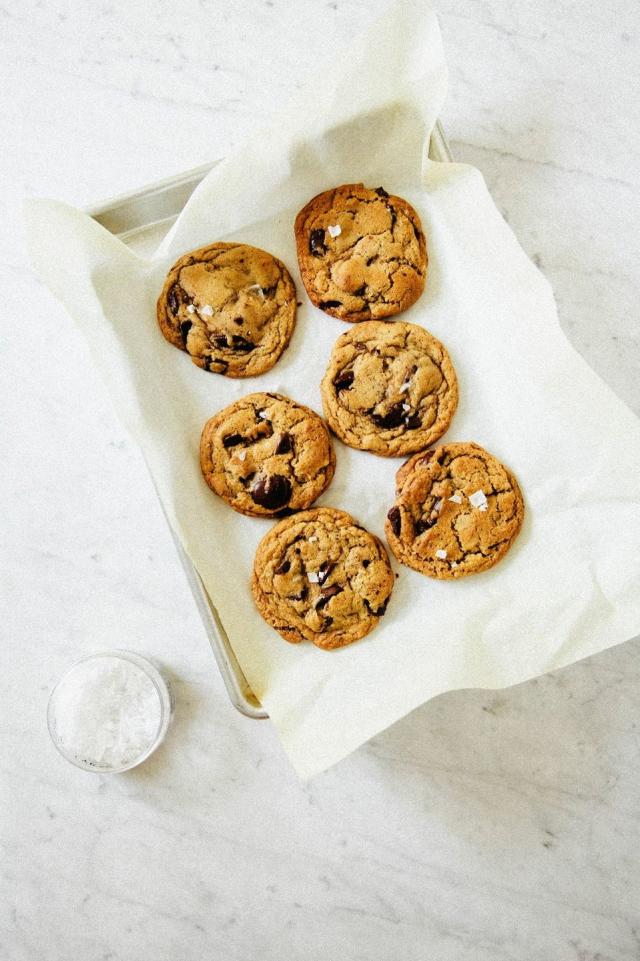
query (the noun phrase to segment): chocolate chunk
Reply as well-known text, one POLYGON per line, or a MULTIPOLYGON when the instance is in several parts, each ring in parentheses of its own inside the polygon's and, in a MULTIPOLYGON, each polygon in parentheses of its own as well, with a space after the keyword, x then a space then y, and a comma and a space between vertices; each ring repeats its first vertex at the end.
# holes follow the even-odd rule
POLYGON ((257 346, 239 335, 232 335, 232 342, 231 346, 234 351, 245 352, 251 351, 257 346))
POLYGON ((392 406, 386 414, 380 415, 372 415, 372 418, 377 425, 384 429, 396 428, 402 424, 404 417, 403 402, 398 402, 392 406))
POLYGON ((366 291, 367 284, 362 284, 358 289, 353 292, 355 296, 359 297, 363 297, 366 291))
POLYGON ((375 188, 375 192, 378 196, 382 197, 387 198, 390 196, 386 190, 381 186, 377 188, 375 188))
POLYGON ((411 430, 419 428, 422 424, 422 420, 420 416, 416 411, 405 418, 405 425, 407 429, 411 430))
POLYGON ((224 349, 228 347, 227 339, 225 334, 216 334, 211 337, 211 341, 214 346, 221 349, 224 349))
POLYGON ((422 519, 417 522, 415 526, 416 534, 418 535, 431 528, 437 523, 437 519, 422 519))
POLYGON ((188 334, 192 326, 192 321, 183 321, 180 326, 181 337, 184 345, 186 346, 188 334))
POLYGON ((387 516, 393 532, 396 536, 400 536, 401 524, 401 515, 400 510, 396 505, 388 511, 387 516))
POLYGON ((326 562, 321 565, 318 571, 318 581, 319 585, 323 585, 331 572, 335 566, 332 562, 326 562))
POLYGON ((309 252, 316 257, 322 257, 328 251, 324 242, 325 234, 324 228, 316 228, 311 230, 309 238, 309 252))
POLYGON ((244 319, 241 317, 237 317, 235 318, 234 319, 234 323, 240 326, 244 325, 244 319))
POLYGON ((318 305, 320 309, 325 309, 336 308, 342 306, 342 302, 338 300, 328 300, 326 301, 320 301, 318 305))
POLYGON ((269 510, 275 510, 286 505, 291 495, 291 485, 288 479, 281 475, 276 474, 272 475, 259 475, 250 490, 250 494, 255 503, 269 510))
POLYGON ((234 434, 225 435, 222 440, 223 446, 226 448, 234 447, 242 443, 244 439, 243 436, 237 433, 232 433, 234 434))
POLYGON ((416 239, 418 243, 422 240, 422 235, 415 224, 412 224, 413 228, 416 239))
POLYGON ((306 599, 308 592, 308 588, 304 585, 301 590, 298 594, 289 596, 288 600, 294 600, 301 601, 306 599))
POLYGON ((353 370, 347 370, 339 373, 332 383, 337 391, 350 388, 353 383, 355 374, 353 370))
POLYGON ((286 433, 281 434, 275 449, 275 454, 281 454, 293 451, 293 444, 291 434, 284 432, 286 433))
POLYGON ((367 259, 366 264, 367 266, 371 265, 374 261, 378 259, 378 255, 373 255, 367 259))
POLYGON ((315 606, 315 610, 320 610, 328 603, 329 599, 342 591, 342 587, 337 584, 333 584, 323 589, 320 593, 320 597, 315 606))
POLYGON ((323 631, 330 627, 333 622, 334 619, 330 616, 326 616, 323 623, 322 628, 323 631))
POLYGON ((169 308, 173 316, 177 316, 181 301, 180 292, 181 294, 181 289, 178 284, 174 284, 171 288, 168 295, 167 300, 169 308))
POLYGON ((374 610, 367 599, 364 600, 365 605, 371 614, 377 617, 383 616, 386 611, 389 599, 387 599, 378 609, 374 610))
POLYGON ((291 565, 289 560, 286 559, 275 569, 274 573, 280 575, 288 573, 291 565))
POLYGON ((362 567, 365 569, 367 569, 370 564, 370 560, 368 559, 363 559, 362 563, 362 567))

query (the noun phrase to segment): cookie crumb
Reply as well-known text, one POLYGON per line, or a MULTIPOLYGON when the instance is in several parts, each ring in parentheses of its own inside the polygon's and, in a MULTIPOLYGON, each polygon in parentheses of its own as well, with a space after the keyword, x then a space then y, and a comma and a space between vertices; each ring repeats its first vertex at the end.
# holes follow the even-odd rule
POLYGON ((447 557, 447 551, 443 549, 438 549, 435 553, 436 557, 444 561, 447 557))
POLYGON ((482 490, 478 490, 469 496, 469 500, 472 506, 479 508, 481 510, 486 510, 487 506, 487 500, 485 495, 482 490))
POLYGON ((340 226, 336 224, 337 225, 329 225, 327 229, 331 237, 335 238, 340 235, 342 231, 340 226))

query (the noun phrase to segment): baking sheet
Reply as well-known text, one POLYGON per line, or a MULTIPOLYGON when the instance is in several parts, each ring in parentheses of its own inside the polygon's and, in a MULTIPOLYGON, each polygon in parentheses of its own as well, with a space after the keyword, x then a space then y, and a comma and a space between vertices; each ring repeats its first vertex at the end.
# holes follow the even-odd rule
MULTIPOLYGON (((124 242, 135 252, 144 255, 152 255, 195 189, 219 160, 104 202, 88 210, 91 217, 124 242)), ((243 714, 254 719, 266 719, 268 715, 253 693, 241 669, 219 615, 198 573, 175 533, 169 524, 181 563, 184 569, 231 703, 243 714)), ((429 142, 429 157, 433 160, 450 163, 453 158, 441 124, 438 120, 433 130, 429 142)))
MULTIPOLYGON (((272 718, 291 761, 303 778, 318 773, 431 696, 460 687, 502 687, 551 670, 634 636, 640 628, 640 424, 573 350, 560 330, 550 287, 524 254, 494 206, 477 171, 463 165, 435 164, 427 159, 425 146, 445 95, 446 73, 436 17, 418 4, 400 2, 350 48, 280 116, 214 170, 198 188, 153 259, 140 259, 83 213, 56 202, 34 202, 26 210, 35 267, 81 326, 125 423, 141 445, 170 520, 214 600, 247 679, 272 718), (387 614, 371 636, 330 654, 307 644, 290 646, 262 622, 252 605, 247 586, 256 545, 271 523, 237 516, 204 485, 197 465, 200 427, 214 411, 253 390, 279 390, 320 411, 319 385, 333 343, 346 326, 309 306, 297 274, 292 225, 297 210, 314 194, 334 184, 359 180, 404 195, 418 208, 429 239, 430 265, 426 293, 403 319, 424 325, 448 346, 460 379, 461 404, 446 439, 477 441, 505 462, 519 476, 528 509, 523 531, 506 559, 490 572, 453 582, 438 582, 402 568, 387 614), (272 372, 240 383, 205 373, 165 342, 157 331, 154 306, 166 270, 180 253, 214 239, 241 240, 269 249, 292 269, 303 302, 292 344, 272 372)), ((338 465, 333 484, 319 502, 347 509, 380 536, 398 462, 351 450, 336 442, 338 465)))

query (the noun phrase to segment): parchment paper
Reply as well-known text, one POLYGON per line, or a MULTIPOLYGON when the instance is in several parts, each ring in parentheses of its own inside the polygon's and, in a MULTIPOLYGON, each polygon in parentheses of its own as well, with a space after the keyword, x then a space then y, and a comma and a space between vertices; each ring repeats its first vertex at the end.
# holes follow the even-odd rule
MULTIPOLYGON (((444 691, 466 687, 503 687, 565 665, 636 635, 640 630, 640 423, 574 351, 559 328, 552 292, 498 213, 477 170, 427 161, 425 145, 446 93, 446 71, 436 17, 417 3, 395 3, 370 32, 353 42, 292 105, 207 176, 153 260, 140 259, 81 212, 56 202, 34 201, 26 210, 35 269, 74 317, 87 338, 122 419, 141 446, 168 515, 209 590, 253 690, 267 708, 296 771, 304 778, 323 770, 424 701, 444 691), (255 547, 272 522, 241 517, 210 492, 199 473, 198 446, 202 425, 215 411, 252 390, 281 391, 321 412, 319 385, 334 341, 348 326, 310 306, 298 274, 292 226, 297 210, 318 191, 355 180, 405 196, 419 211, 427 233, 430 261, 426 292, 402 319, 424 325, 447 345, 458 373, 462 400, 446 440, 475 440, 505 462, 518 476, 526 499, 526 523, 513 549, 494 570, 454 582, 438 582, 401 567, 387 614, 372 635, 340 651, 324 652, 307 643, 289 646, 256 614, 248 586, 255 547), (250 380, 236 381, 204 372, 162 338, 156 325, 155 303, 166 270, 182 252, 214 240, 242 241, 268 249, 289 265, 303 303, 290 347, 270 373, 250 380)), ((381 537, 399 462, 348 449, 336 440, 338 466, 334 481, 319 503, 344 508, 381 537)))

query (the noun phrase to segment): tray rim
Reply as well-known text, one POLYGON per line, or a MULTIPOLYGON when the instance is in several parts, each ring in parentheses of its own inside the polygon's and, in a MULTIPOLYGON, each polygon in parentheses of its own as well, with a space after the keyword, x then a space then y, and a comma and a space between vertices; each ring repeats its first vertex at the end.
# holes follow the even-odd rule
MULTIPOLYGON (((166 224, 168 228, 178 215, 197 186, 220 161, 220 158, 192 169, 102 201, 85 209, 86 213, 107 230, 125 243, 144 231, 166 224), (154 212, 159 216, 149 219, 144 214, 154 212)), ((169 519, 156 488, 157 496, 174 542, 175 548, 201 619, 230 701, 240 713, 251 719, 267 719, 269 715, 253 692, 238 661, 218 612, 194 564, 185 551, 180 540, 169 519)), ((455 162, 441 122, 437 120, 430 135, 429 158, 438 162, 455 162)))

